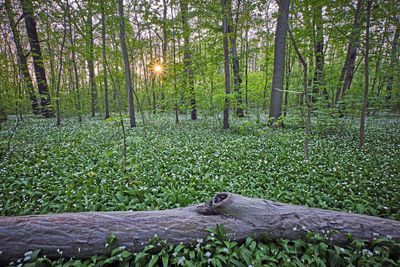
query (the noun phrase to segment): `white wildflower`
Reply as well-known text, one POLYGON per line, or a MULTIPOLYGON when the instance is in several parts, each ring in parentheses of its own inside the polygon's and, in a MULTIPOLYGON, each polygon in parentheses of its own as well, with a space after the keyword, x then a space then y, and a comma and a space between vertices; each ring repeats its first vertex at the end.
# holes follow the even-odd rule
POLYGON ((345 252, 345 249, 344 248, 340 248, 341 253, 342 252, 345 252))
POLYGON ((297 231, 297 227, 295 227, 294 226, 293 231, 297 231))
POLYGON ((62 253, 64 252, 59 249, 57 249, 57 251, 60 255, 64 254, 62 253))
POLYGON ((366 249, 364 249, 363 248, 362 253, 364 256, 371 257, 373 254, 370 250, 366 249))
POLYGON ((175 251, 172 255, 175 257, 176 257, 178 253, 176 252, 175 251))
POLYGON ((26 256, 24 259, 24 261, 28 261, 32 258, 30 256, 26 256))
POLYGON ((211 255, 211 252, 207 251, 205 254, 205 255, 208 259, 211 255))
POLYGON ((24 253, 24 256, 28 256, 32 254, 34 252, 32 251, 26 251, 28 252, 24 253))
POLYGON ((21 267, 24 265, 21 263, 16 266, 21 267))
POLYGON ((390 235, 386 235, 387 240, 388 239, 392 239, 392 236, 390 235))
POLYGON ((228 248, 224 248, 223 247, 222 252, 228 253, 229 252, 228 248))
POLYGON ((178 265, 183 265, 185 260, 185 258, 183 255, 178 261, 178 265))
POLYGON ((204 241, 203 240, 202 238, 197 238, 197 243, 200 244, 204 241))
POLYGON ((121 246, 117 249, 125 250, 126 248, 126 246, 121 246))
POLYGON ((210 264, 212 260, 211 258, 208 258, 207 263, 210 264))

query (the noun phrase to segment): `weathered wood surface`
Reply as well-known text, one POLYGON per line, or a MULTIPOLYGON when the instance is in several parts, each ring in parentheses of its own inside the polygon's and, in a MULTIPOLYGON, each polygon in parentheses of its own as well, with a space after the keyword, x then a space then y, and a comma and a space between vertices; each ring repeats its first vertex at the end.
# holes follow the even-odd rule
POLYGON ((108 237, 113 233, 117 238, 117 246, 124 246, 131 251, 140 251, 156 233, 160 239, 167 239, 169 243, 177 244, 181 242, 188 244, 195 243, 197 238, 205 238, 209 232, 203 230, 208 227, 215 227, 217 223, 222 223, 225 227, 229 239, 241 241, 250 236, 257 239, 262 239, 266 234, 269 239, 285 238, 290 239, 305 239, 307 232, 325 233, 336 229, 340 233, 332 235, 332 243, 342 245, 348 242, 345 233, 351 233, 354 238, 371 240, 381 237, 391 238, 400 243, 400 222, 381 218, 349 213, 333 211, 279 203, 261 199, 248 198, 232 193, 218 193, 207 203, 177 209, 158 211, 89 212, 7 217, 0 217, 0 265, 22 257, 26 251, 40 249, 42 254, 50 258, 59 258, 58 250, 62 251, 64 257, 84 258, 97 254, 107 254, 106 242, 108 237))

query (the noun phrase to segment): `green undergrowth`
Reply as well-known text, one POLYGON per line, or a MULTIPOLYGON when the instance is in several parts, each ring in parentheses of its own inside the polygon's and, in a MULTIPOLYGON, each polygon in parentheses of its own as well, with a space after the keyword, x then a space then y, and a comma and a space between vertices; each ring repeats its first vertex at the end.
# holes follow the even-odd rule
MULTIPOLYGON (((228 191, 250 197, 259 197, 275 201, 348 212, 352 212, 392 219, 400 220, 400 118, 368 118, 366 128, 366 144, 361 152, 358 147, 359 137, 359 120, 350 118, 334 119, 323 117, 314 117, 311 127, 310 148, 310 161, 304 161, 304 121, 294 118, 286 119, 284 129, 270 129, 264 126, 268 118, 258 118, 232 119, 230 130, 224 132, 218 120, 203 118, 194 122, 184 118, 176 126, 173 117, 160 117, 145 120, 145 125, 138 119, 139 127, 127 130, 127 166, 124 174, 122 155, 123 146, 121 128, 118 120, 105 121, 101 118, 86 118, 82 124, 77 123, 75 118, 64 118, 61 126, 56 127, 53 120, 28 117, 22 122, 17 123, 11 118, 0 126, 0 215, 8 216, 68 212, 93 211, 170 209, 207 201, 218 192, 228 191)), ((283 245, 279 243, 274 243, 281 251, 283 245)))
POLYGON ((206 228, 210 233, 205 240, 197 239, 196 243, 189 246, 181 244, 174 246, 163 240, 159 240, 156 235, 152 238, 142 251, 134 253, 121 246, 117 247, 118 240, 112 234, 105 246, 110 248, 108 255, 93 256, 89 259, 70 259, 62 258, 62 251, 59 251, 60 259, 52 260, 40 254, 40 250, 27 252, 23 259, 11 263, 11 266, 23 266, 27 267, 42 266, 119 266, 123 267, 128 266, 164 266, 237 266, 241 267, 276 266, 333 266, 337 267, 344 266, 400 266, 400 244, 384 238, 378 239, 372 242, 368 242, 361 240, 351 240, 347 246, 343 247, 329 244, 329 235, 323 237, 314 233, 308 233, 306 242, 302 240, 294 240, 280 239, 273 242, 268 240, 256 241, 250 237, 241 243, 228 240, 223 225, 217 224, 216 229, 206 228))

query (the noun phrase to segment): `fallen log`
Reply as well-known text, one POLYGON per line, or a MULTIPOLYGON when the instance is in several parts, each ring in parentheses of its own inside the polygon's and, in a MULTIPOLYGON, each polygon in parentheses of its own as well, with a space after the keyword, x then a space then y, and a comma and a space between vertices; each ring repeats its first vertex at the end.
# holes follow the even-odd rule
POLYGON ((166 239, 168 243, 177 244, 182 243, 186 245, 194 244, 198 238, 205 238, 209 233, 204 229, 210 227, 215 228, 217 223, 223 224, 226 230, 228 240, 243 241, 249 236, 261 241, 266 236, 271 240, 282 238, 291 239, 306 239, 307 232, 326 233, 330 231, 339 231, 330 236, 333 244, 343 245, 349 242, 345 234, 350 233, 354 239, 366 239, 371 241, 375 238, 385 237, 400 242, 400 221, 396 221, 382 218, 350 213, 340 212, 274 202, 262 199, 249 198, 231 193, 218 193, 207 203, 177 209, 158 211, 89 212, 7 217, 0 217, 0 263, 5 264, 23 257, 25 252, 41 249, 41 253, 50 258, 59 258, 61 250, 63 257, 87 258, 93 255, 100 255, 109 253, 106 247, 108 237, 113 234, 117 237, 117 246, 125 246, 128 251, 140 252, 155 234, 161 239, 166 239))

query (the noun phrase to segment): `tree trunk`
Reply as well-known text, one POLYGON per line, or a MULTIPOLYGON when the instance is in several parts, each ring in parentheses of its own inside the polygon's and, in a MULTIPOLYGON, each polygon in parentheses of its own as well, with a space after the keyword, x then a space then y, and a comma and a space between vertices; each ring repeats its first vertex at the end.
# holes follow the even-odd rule
POLYGON ((370 31, 369 33, 370 25, 370 13, 372 2, 372 0, 368 0, 367 7, 366 27, 365 56, 365 72, 364 70, 365 78, 364 90, 363 99, 363 104, 361 112, 360 127, 360 139, 359 148, 362 149, 364 145, 365 137, 365 122, 366 110, 368 102, 369 77, 369 39, 370 31))
POLYGON ((386 102, 386 108, 390 108, 390 102, 392 98, 392 91, 394 75, 395 71, 395 66, 397 62, 398 64, 398 49, 400 30, 400 20, 397 22, 399 23, 396 27, 396 28, 392 44, 391 61, 390 66, 390 70, 391 72, 389 76, 387 85, 386 90, 387 94, 385 98, 386 102))
POLYGON ((106 39, 105 35, 106 27, 105 7, 105 3, 104 0, 102 0, 101 3, 101 10, 102 36, 102 43, 103 63, 103 76, 104 86, 105 106, 105 117, 106 119, 110 117, 109 106, 109 97, 108 88, 107 75, 107 71, 106 64, 104 58, 106 58, 106 39))
POLYGON ((228 240, 242 242, 249 236, 261 241, 266 237, 270 240, 275 240, 280 238, 305 240, 308 232, 324 234, 328 231, 339 231, 330 235, 332 244, 343 245, 350 243, 346 234, 351 233, 354 239, 365 239, 371 241, 375 238, 383 237, 390 238, 397 242, 400 242, 400 222, 392 220, 358 214, 326 210, 273 202, 263 199, 249 198, 231 193, 218 193, 207 203, 182 208, 160 211, 91 212, 7 217, 0 217, 0 250, 4 253, 0 254, 0 263, 4 264, 22 257, 26 251, 41 249, 41 253, 50 258, 59 258, 58 250, 63 252, 62 257, 88 258, 96 254, 100 255, 109 253, 105 245, 109 236, 114 233, 117 242, 112 247, 125 246, 127 250, 136 252, 141 251, 151 238, 157 235, 160 239, 176 245, 180 243, 187 245, 195 243, 197 238, 204 238, 209 234, 204 228, 211 227, 215 228, 217 223, 223 224, 226 230, 228 240))
POLYGON ((19 33, 14 19, 14 15, 12 11, 12 8, 10 0, 6 0, 4 4, 5 8, 8 18, 11 30, 12 30, 15 44, 20 64, 19 65, 24 78, 25 83, 29 96, 31 102, 32 110, 35 115, 40 114, 39 107, 35 93, 32 80, 29 72, 26 58, 22 48, 19 33))
POLYGON ((230 91, 230 78, 229 57, 229 53, 228 32, 228 28, 227 9, 226 4, 227 0, 221 0, 222 13, 223 19, 223 38, 224 56, 224 60, 225 82, 225 92, 226 94, 224 110, 223 127, 223 129, 229 129, 229 107, 230 101, 229 97, 230 91))
POLYGON ((123 0, 119 0, 119 11, 120 33, 120 37, 124 63, 125 68, 125 72, 126 86, 128 93, 129 112, 130 122, 130 127, 132 128, 136 127, 134 108, 133 93, 132 85, 130 68, 129 61, 126 44, 125 37, 125 26, 123 8, 123 0))
POLYGON ((41 110, 42 115, 49 118, 54 116, 54 112, 51 106, 51 102, 43 61, 36 25, 36 21, 33 14, 33 6, 31 0, 21 0, 21 6, 23 10, 24 19, 30 45, 31 49, 31 53, 33 58, 33 63, 40 96, 41 110))
POLYGON ((191 120, 197 120, 197 109, 195 96, 194 89, 194 81, 192 65, 192 58, 190 48, 190 33, 188 21, 188 5, 187 0, 180 0, 181 13, 182 19, 183 32, 184 42, 184 67, 187 74, 189 88, 191 99, 191 105, 192 109, 191 114, 191 120))
POLYGON ((359 37, 359 31, 358 33, 359 23, 359 17, 363 0, 358 0, 356 7, 355 14, 353 30, 351 34, 347 52, 346 60, 341 73, 339 80, 340 84, 344 80, 343 86, 338 86, 336 93, 334 105, 336 106, 338 101, 343 98, 346 92, 350 87, 354 76, 355 62, 357 54, 357 49, 356 44, 359 37))
POLYGON ((236 115, 239 117, 244 117, 244 113, 242 105, 243 105, 242 96, 241 85, 242 81, 240 73, 240 69, 239 56, 238 56, 236 43, 237 37, 237 33, 238 17, 240 5, 240 0, 237 2, 238 8, 236 15, 236 20, 235 27, 232 26, 233 22, 232 9, 231 4, 232 6, 232 1, 229 1, 226 6, 227 10, 226 14, 228 15, 228 33, 231 45, 232 63, 234 79, 234 89, 236 96, 237 105, 236 110, 236 115))
MULTIPOLYGON (((80 98, 79 87, 79 80, 77 64, 76 60, 75 49, 71 49, 72 65, 73 63, 75 89, 76 91, 77 101, 76 106, 78 113, 78 122, 82 122, 81 100, 80 98)), ((72 13, 68 12, 69 36, 70 40, 70 45, 75 48, 74 36, 72 30, 72 21, 71 14, 72 13)), ((67 0, 67 4, 69 7, 69 3, 67 0)))
POLYGON ((94 69, 94 47, 93 26, 93 17, 92 19, 93 13, 93 4, 92 0, 89 0, 88 7, 89 11, 88 12, 88 33, 89 37, 88 40, 88 45, 89 55, 87 60, 89 72, 89 82, 91 90, 91 114, 93 118, 95 115, 95 110, 96 90, 94 78, 95 74, 94 69))
POLYGON ((324 73, 324 46, 323 23, 323 4, 319 1, 315 9, 314 18, 315 31, 314 46, 315 61, 314 84, 312 100, 313 103, 317 101, 317 97, 321 89, 326 100, 328 96, 327 89, 325 88, 324 73))
POLYGON ((56 125, 59 126, 61 122, 60 107, 60 91, 61 79, 63 63, 63 51, 65 43, 66 35, 66 15, 69 11, 69 7, 68 5, 65 9, 63 6, 63 14, 64 12, 63 21, 63 37, 60 49, 59 58, 59 67, 57 84, 56 95, 56 102, 57 118, 56 125))
POLYGON ((285 58, 286 39, 288 26, 288 22, 289 6, 290 0, 279 0, 279 6, 278 17, 276 29, 275 41, 274 64, 273 78, 272 85, 270 105, 269 114, 269 118, 272 118, 269 125, 273 125, 278 119, 281 115, 283 92, 283 86, 285 58))

